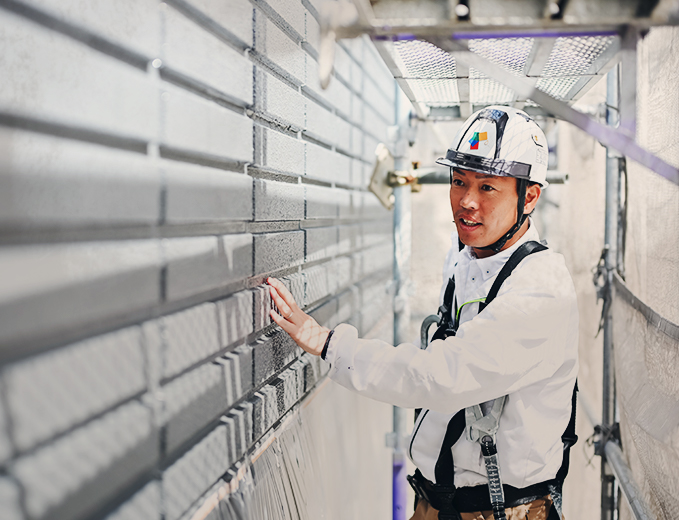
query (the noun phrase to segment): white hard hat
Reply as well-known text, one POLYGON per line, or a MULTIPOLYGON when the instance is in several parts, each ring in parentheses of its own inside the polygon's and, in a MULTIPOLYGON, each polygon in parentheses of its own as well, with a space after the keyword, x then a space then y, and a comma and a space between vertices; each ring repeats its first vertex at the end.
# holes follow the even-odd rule
POLYGON ((451 147, 447 152, 446 157, 438 160, 437 164, 495 175, 513 177, 540 184, 544 189, 548 184, 546 180, 548 157, 547 141, 543 131, 532 118, 522 111, 511 107, 501 106, 490 106, 476 112, 467 119, 458 133, 451 147))

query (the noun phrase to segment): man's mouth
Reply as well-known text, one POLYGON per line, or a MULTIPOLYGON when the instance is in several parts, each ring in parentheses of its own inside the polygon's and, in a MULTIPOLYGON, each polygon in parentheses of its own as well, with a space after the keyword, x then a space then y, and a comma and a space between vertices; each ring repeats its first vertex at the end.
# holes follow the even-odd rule
POLYGON ((481 225, 481 223, 471 220, 465 219, 460 217, 459 219, 460 221, 463 225, 473 227, 481 225))

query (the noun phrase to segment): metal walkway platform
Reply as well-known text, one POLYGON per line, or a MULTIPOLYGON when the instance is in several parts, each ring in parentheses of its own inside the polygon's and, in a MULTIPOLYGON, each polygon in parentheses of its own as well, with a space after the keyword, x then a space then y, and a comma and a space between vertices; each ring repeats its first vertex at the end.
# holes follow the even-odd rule
POLYGON ((555 117, 572 123, 600 141, 678 185, 679 170, 636 144, 636 49, 639 38, 653 26, 679 25, 679 2, 672 0, 355 0, 326 3, 322 12, 320 70, 322 86, 331 79, 335 40, 367 35, 372 39, 386 64, 414 107, 414 111, 421 120, 465 119, 476 109, 493 104, 512 105, 536 116, 555 117), (570 107, 619 62, 621 66, 619 110, 615 115, 616 126, 608 126, 570 107))

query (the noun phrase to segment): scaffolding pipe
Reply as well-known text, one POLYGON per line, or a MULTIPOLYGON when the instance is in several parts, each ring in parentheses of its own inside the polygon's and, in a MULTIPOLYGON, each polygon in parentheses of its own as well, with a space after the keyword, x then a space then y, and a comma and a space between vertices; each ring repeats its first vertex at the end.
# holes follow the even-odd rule
POLYGON ((654 520, 654 518, 643 500, 641 493, 634 480, 632 473, 625 460, 624 455, 619 445, 615 441, 609 440, 604 447, 606 461, 610 464, 611 468, 636 520, 654 520))
MULTIPOLYGON (((406 342, 410 321, 410 311, 408 295, 408 283, 410 271, 412 215, 411 208, 411 187, 407 185, 394 188, 393 226, 394 240, 394 260, 393 264, 395 289, 393 334, 395 345, 406 342)), ((404 439, 406 427, 406 416, 404 408, 393 406, 393 473, 392 484, 393 520, 405 520, 407 489, 404 439)), ((400 116, 400 96, 397 84, 395 88, 397 130, 394 145, 394 170, 399 171, 408 171, 408 144, 406 133, 408 123, 407 118, 400 116)))
MULTIPOLYGON (((605 230, 604 238, 606 279, 604 303, 603 342, 602 423, 603 427, 611 427, 615 422, 615 386, 613 352, 613 328, 611 307, 612 289, 612 279, 617 257, 616 248, 617 242, 618 205, 619 155, 609 146, 606 150, 605 230)), ((601 520, 614 520, 616 511, 615 488, 615 477, 604 457, 601 466, 601 520)), ((607 74, 607 124, 612 127, 618 123, 618 66, 607 74)))
MULTIPOLYGON (((613 440, 608 440, 604 446, 603 450, 618 483, 629 505, 635 520, 656 520, 646 503, 635 481, 632 473, 625 459, 623 452, 617 442, 613 440)), ((593 428, 596 424, 596 420, 589 401, 585 396, 581 389, 578 393, 578 400, 581 408, 593 428)))

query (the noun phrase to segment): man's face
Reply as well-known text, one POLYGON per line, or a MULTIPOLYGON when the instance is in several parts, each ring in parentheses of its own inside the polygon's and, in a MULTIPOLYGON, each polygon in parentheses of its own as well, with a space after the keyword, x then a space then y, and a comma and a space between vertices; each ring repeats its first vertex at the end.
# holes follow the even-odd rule
MULTIPOLYGON (((476 248, 487 246, 497 241, 516 223, 518 198, 517 189, 517 182, 515 178, 494 176, 465 170, 454 169, 450 193, 451 206, 459 238, 466 245, 476 248)), ((525 212, 529 213, 534 208, 540 193, 540 186, 532 185, 527 188, 525 212)), ((511 246, 522 234, 517 233, 514 240, 510 240, 505 247, 511 246)), ((487 254, 480 254, 476 251, 479 256, 487 256, 487 254)))

